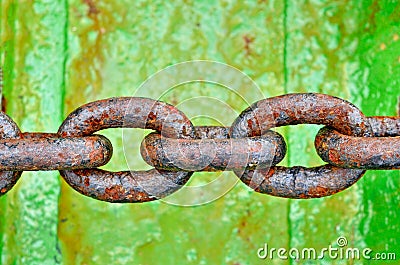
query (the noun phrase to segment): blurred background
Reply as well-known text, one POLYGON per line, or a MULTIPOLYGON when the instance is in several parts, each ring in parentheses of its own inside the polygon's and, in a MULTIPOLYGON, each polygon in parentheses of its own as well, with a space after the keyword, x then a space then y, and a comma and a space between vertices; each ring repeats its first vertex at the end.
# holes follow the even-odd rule
MULTIPOLYGON (((159 99, 175 105, 189 115, 195 125, 229 125, 247 104, 266 97, 296 92, 319 92, 341 97, 355 104, 368 116, 386 115, 395 116, 400 89, 400 2, 391 0, 341 1, 261 1, 143 1, 47 0, 27 1, 1 0, 0 57, 4 72, 3 109, 13 118, 23 131, 56 132, 67 114, 85 103, 109 97, 141 95, 159 99), (167 88, 160 86, 138 90, 143 82, 158 71, 177 63, 199 59, 217 61, 234 67, 246 74, 257 84, 260 90, 240 88, 240 93, 247 101, 236 100, 233 92, 214 84, 185 84, 165 93, 167 88)), ((233 265, 270 264, 360 264, 367 261, 325 259, 321 261, 265 259, 257 258, 257 250, 267 243, 270 248, 321 248, 335 245, 340 236, 346 237, 349 247, 370 248, 375 252, 397 252, 397 261, 400 257, 400 171, 369 171, 351 188, 329 198, 306 200, 292 200, 257 194, 239 182, 224 196, 205 205, 182 207, 159 201, 142 204, 111 204, 94 200, 77 193, 61 179, 57 171, 45 172, 25 172, 15 188, 0 199, 0 252, 2 264, 225 264, 233 265)), ((288 143, 288 155, 281 165, 315 166, 322 163, 314 149, 313 140, 320 126, 302 125, 279 129, 288 143)), ((138 151, 144 131, 133 128, 124 140, 120 128, 100 132, 112 140, 115 155, 105 168, 110 170, 147 169, 138 151)), ((195 173, 189 185, 198 185, 212 181, 221 174, 195 173)), ((230 171, 222 177, 236 179, 230 171)), ((399 264, 394 261, 384 264, 399 264)))

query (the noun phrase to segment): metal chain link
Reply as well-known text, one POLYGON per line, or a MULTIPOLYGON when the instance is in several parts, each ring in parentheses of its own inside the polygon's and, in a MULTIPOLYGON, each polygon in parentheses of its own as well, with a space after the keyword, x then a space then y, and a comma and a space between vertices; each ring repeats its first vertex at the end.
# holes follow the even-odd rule
POLYGON ((257 192, 288 198, 316 198, 332 195, 353 185, 369 169, 400 169, 400 117, 367 117, 354 105, 342 99, 324 94, 305 93, 301 94, 289 94, 260 100, 242 112, 230 127, 201 126, 195 127, 183 113, 173 106, 166 103, 146 98, 128 97, 112 98, 89 103, 73 111, 61 125, 57 133, 21 133, 16 124, 4 113, 0 112, 0 196, 12 188, 24 170, 60 170, 61 175, 68 184, 81 194, 100 200, 111 202, 144 202, 160 199, 175 192, 187 183, 193 172, 232 170, 244 183, 257 192), (146 136, 141 143, 141 153, 144 160, 155 168, 148 171, 132 171, 110 172, 96 168, 107 163, 112 155, 112 146, 108 138, 93 133, 108 128, 133 128, 152 129, 157 131, 146 136), (320 157, 329 164, 313 168, 276 166, 285 157, 286 145, 284 138, 271 128, 297 124, 317 124, 326 125, 318 133, 315 140, 315 147, 320 157))

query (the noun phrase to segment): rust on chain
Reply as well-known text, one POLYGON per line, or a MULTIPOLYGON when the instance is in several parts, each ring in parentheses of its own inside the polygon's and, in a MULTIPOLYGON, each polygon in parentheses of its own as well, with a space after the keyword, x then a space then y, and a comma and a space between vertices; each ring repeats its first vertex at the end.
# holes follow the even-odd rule
POLYGON ((323 94, 307 93, 289 94, 276 97, 268 98, 257 102, 242 112, 234 122, 231 128, 231 132, 232 138, 258 136, 271 128, 289 125, 304 124, 321 124, 332 127, 344 134, 358 136, 370 136, 371 132, 370 124, 367 119, 359 109, 349 102, 339 98, 323 94))
POLYGON ((269 131, 263 135, 258 137, 229 139, 228 128, 215 126, 205 127, 195 127, 197 139, 192 140, 184 139, 175 139, 163 137, 159 134, 155 133, 151 133, 142 141, 141 150, 142 157, 148 164, 160 169, 176 171, 219 171, 224 170, 264 168, 279 163, 284 157, 286 150, 286 145, 282 136, 275 132, 269 131))
POLYGON ((219 126, 196 126, 195 129, 195 139, 225 139, 230 137, 229 134, 229 127, 219 126))
POLYGON ((276 166, 269 169, 259 169, 252 171, 245 171, 241 178, 242 181, 249 186, 251 186, 254 179, 262 178, 262 182, 254 188, 255 191, 261 193, 281 197, 297 199, 301 199, 318 198, 332 195, 345 189, 352 185, 361 177, 362 177, 365 171, 361 170, 345 170, 329 165, 312 168, 306 168, 298 166, 289 168, 276 166))
POLYGON ((25 171, 44 170, 63 170, 89 168, 101 166, 105 164, 110 160, 112 153, 112 146, 109 140, 103 136, 95 135, 83 137, 65 138, 60 138, 57 134, 45 133, 22 133, 18 139, 0 139, 0 170, 21 170, 25 171))
POLYGON ((315 140, 315 146, 320 157, 326 162, 339 167, 365 169, 400 169, 400 117, 369 117, 372 127, 373 133, 375 137, 357 137, 344 135, 331 128, 325 127, 319 131, 315 140))
MULTIPOLYGON (((21 132, 20 131, 18 127, 6 114, 1 112, 0 115, 0 139, 11 139, 18 138, 21 132)), ((9 191, 15 184, 18 180, 21 175, 22 171, 3 171, 1 172, 0 173, 0 195, 2 195, 9 191)))
POLYGON ((400 169, 400 117, 366 117, 352 103, 328 95, 309 93, 305 94, 290 94, 259 101, 241 113, 230 128, 209 126, 195 127, 185 115, 173 106, 159 101, 145 98, 114 98, 96 101, 85 105, 72 112, 62 124, 57 134, 43 133, 21 133, 17 125, 4 113, 0 113, 0 196, 12 188, 18 180, 23 170, 49 170, 58 169, 67 183, 81 194, 109 202, 145 202, 159 199, 176 191, 186 184, 194 171, 233 170, 240 179, 255 191, 282 197, 301 199, 329 196, 350 187, 365 173, 365 169, 400 169), (149 135, 142 141, 141 152, 146 161, 156 167, 152 170, 111 172, 95 168, 108 162, 112 154, 112 146, 107 138, 92 134, 102 129, 122 127, 152 129, 157 132, 149 135), (296 167, 287 168, 275 165, 285 157, 286 145, 281 135, 269 130, 275 127, 298 124, 325 124, 316 137, 315 146, 319 154, 329 165, 312 168, 296 167))
POLYGON ((189 119, 180 111, 173 106, 166 103, 146 98, 120 97, 96 101, 84 105, 72 112, 61 125, 59 131, 60 136, 64 137, 69 136, 86 136, 103 129, 114 128, 133 128, 152 129, 160 132, 165 137, 189 139, 194 138, 194 128, 189 119))
MULTIPOLYGON (((189 119, 180 111, 173 106, 162 102, 146 98, 130 97, 123 97, 119 98, 113 98, 92 102, 81 107, 70 114, 59 128, 58 134, 63 137, 73 137, 86 136, 103 129, 112 128, 139 128, 155 130, 165 137, 189 139, 195 137, 195 130, 189 119)), ((178 190, 187 182, 192 174, 191 172, 169 172, 161 170, 112 172, 95 169, 85 169, 81 170, 75 170, 59 171, 68 184, 81 193, 97 199, 112 202, 142 202, 161 198, 178 190)))
POLYGON ((368 117, 368 120, 371 126, 372 131, 374 137, 386 137, 399 136, 400 134, 400 117, 399 117, 374 116, 376 117, 368 117))
POLYGON ((131 171, 111 172, 98 169, 91 170, 81 170, 67 171, 63 176, 65 181, 75 190, 84 195, 100 200, 115 203, 128 202, 132 203, 153 201, 164 197, 177 190, 188 181, 193 172, 172 172, 152 169, 148 171, 131 171))
MULTIPOLYGON (((372 135, 372 130, 369 121, 359 109, 352 104, 342 99, 328 95, 311 93, 305 93, 303 94, 289 94, 262 100, 255 103, 241 113, 231 126, 231 134, 232 138, 237 138, 258 136, 270 129, 274 127, 301 124, 322 124, 333 128, 344 134, 367 137, 372 135)), ((253 189, 263 193, 279 196, 293 198, 311 198, 327 196, 335 193, 351 186, 366 172, 361 170, 339 168, 327 165, 316 168, 312 168, 294 167, 290 168, 282 167, 275 167, 264 169, 237 171, 234 172, 243 182, 253 189), (295 197, 287 193, 274 192, 270 189, 262 189, 260 185, 276 178, 284 178, 288 180, 295 181, 296 185, 303 187, 295 197), (344 176, 353 176, 344 182, 346 186, 340 185, 340 180, 332 181, 330 187, 324 187, 326 192, 321 192, 313 183, 322 183, 327 180, 327 175, 330 178, 341 178, 344 176), (309 182, 308 177, 312 177, 313 181, 309 182), (335 188, 335 184, 339 185, 335 188), (250 175, 251 180, 248 179, 250 175)), ((270 185, 280 185, 279 182, 274 182, 270 185)))

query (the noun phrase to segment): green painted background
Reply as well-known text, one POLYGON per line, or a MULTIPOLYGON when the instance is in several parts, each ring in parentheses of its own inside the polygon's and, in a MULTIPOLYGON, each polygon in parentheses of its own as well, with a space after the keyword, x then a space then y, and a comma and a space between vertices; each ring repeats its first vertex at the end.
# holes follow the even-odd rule
MULTIPOLYGON (((181 1, 172 4, 167 1, 23 0, 1 0, 1 56, 4 60, 6 111, 24 131, 38 131, 55 132, 68 113, 84 103, 112 96, 130 96, 147 77, 171 64, 194 59, 208 59, 226 63, 243 71, 255 80, 266 97, 292 92, 320 92, 342 97, 356 104, 367 115, 396 115, 396 106, 400 90, 400 4, 397 0, 365 1, 249 1, 244 4, 237 1, 181 1)), ((368 247, 377 252, 396 252, 400 261, 400 171, 370 171, 352 188, 329 198, 310 200, 289 200, 256 194, 240 183, 221 199, 199 207, 179 207, 157 202, 135 205, 109 204, 81 196, 66 185, 57 172, 25 172, 15 188, 0 200, 0 252, 2 264, 228 264, 232 265, 259 264, 319 264, 311 261, 258 260, 256 252, 266 242, 272 247, 312 247, 320 249, 334 243, 339 236, 346 236, 350 247, 368 247)), ((288 142, 288 155, 283 164, 313 166, 321 163, 314 150, 313 140, 319 126, 286 127, 282 130, 288 142)), ((194 85, 183 92, 164 96, 163 100, 172 103, 201 95, 220 97, 224 92, 217 88, 210 90, 194 85)), ((104 132, 113 142, 115 154, 107 169, 126 169, 120 130, 113 129, 104 132)), ((140 141, 132 141, 132 156, 139 169, 146 167, 138 152, 140 141)), ((357 264, 362 262, 327 260, 329 264, 357 264)), ((205 110, 200 106, 193 106, 193 112, 199 115, 205 110)), ((209 174, 195 174, 193 182, 202 177, 213 178, 209 174)), ((149 94, 164 92, 155 87, 149 94)), ((197 124, 211 124, 200 120, 197 124)))

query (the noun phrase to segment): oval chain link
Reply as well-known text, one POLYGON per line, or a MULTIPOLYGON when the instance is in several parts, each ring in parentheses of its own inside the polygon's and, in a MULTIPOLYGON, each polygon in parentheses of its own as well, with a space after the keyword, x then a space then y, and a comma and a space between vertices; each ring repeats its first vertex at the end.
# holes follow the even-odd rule
POLYGON ((326 162, 339 167, 350 168, 383 170, 400 169, 400 135, 400 117, 367 117, 371 125, 374 137, 364 138, 366 137, 357 137, 345 135, 331 128, 325 127, 319 131, 315 140, 315 147, 319 156, 326 162))
POLYGON ((147 98, 124 97, 101 100, 86 104, 72 112, 61 125, 57 134, 43 133, 21 133, 17 125, 4 113, 0 113, 0 196, 12 188, 18 180, 23 170, 58 170, 69 185, 82 194, 97 199, 110 202, 142 202, 156 200, 171 194, 186 184, 193 172, 204 171, 232 170, 247 185, 258 192, 288 198, 314 198, 332 195, 351 186, 365 173, 365 169, 400 169, 400 117, 367 117, 354 105, 342 99, 324 94, 306 93, 284 95, 258 101, 241 113, 230 128, 209 126, 195 127, 185 115, 172 105, 147 98), (107 128, 133 128, 152 129, 157 132, 150 134, 142 141, 141 152, 146 162, 156 167, 152 170, 111 172, 96 168, 109 162, 112 152, 112 146, 108 138, 93 133, 107 128), (298 124, 322 124, 327 126, 320 130, 315 139, 315 146, 320 157, 329 164, 313 168, 276 166, 285 156, 286 146, 283 136, 269 129, 276 127, 298 124))
MULTIPOLYGON (((260 135, 272 128, 289 125, 304 124, 321 124, 329 126, 345 134, 357 136, 371 136, 372 132, 367 119, 355 106, 344 100, 328 95, 307 93, 305 94, 291 94, 265 99, 257 102, 241 113, 231 126, 231 134, 233 138, 247 137, 260 135)), ((329 165, 325 165, 313 168, 295 167, 272 167, 268 169, 245 170, 244 172, 235 171, 236 175, 247 185, 258 192, 281 197, 294 198, 317 198, 331 195, 350 187, 366 172, 364 170, 339 168, 329 165)))
MULTIPOLYGON (((194 127, 188 118, 172 105, 146 98, 121 97, 97 101, 84 105, 70 114, 59 128, 59 135, 63 137, 80 136, 88 136, 100 130, 111 128, 132 128, 153 129, 167 137, 189 139, 194 138, 194 127)), ((69 185, 82 194, 98 199, 110 202, 141 202, 159 199, 176 191, 189 180, 193 172, 172 172, 154 169, 147 171, 129 171, 113 172, 97 169, 85 169, 70 171, 59 171, 69 185)))
POLYGON ((161 169, 172 171, 213 171, 236 170, 247 168, 252 169, 269 167, 278 163, 284 158, 286 151, 286 145, 282 136, 276 132, 270 131, 259 137, 253 137, 238 139, 231 139, 228 133, 230 128, 207 126, 195 127, 196 133, 196 139, 175 139, 164 137, 157 133, 153 133, 146 136, 142 142, 141 149, 141 153, 143 158, 148 164, 161 169))

